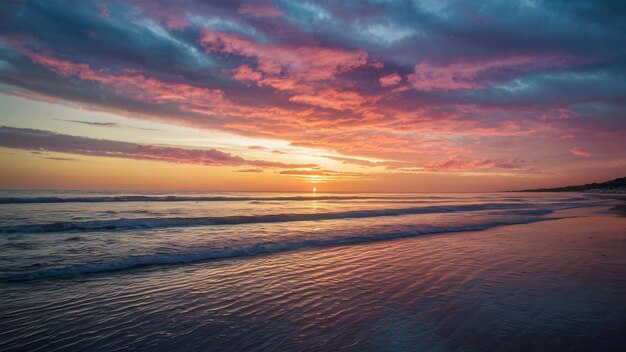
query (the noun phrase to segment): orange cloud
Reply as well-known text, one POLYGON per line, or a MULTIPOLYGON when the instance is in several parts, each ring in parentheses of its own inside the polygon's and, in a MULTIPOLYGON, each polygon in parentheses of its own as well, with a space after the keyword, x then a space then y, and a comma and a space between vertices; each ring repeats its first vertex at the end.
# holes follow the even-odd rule
POLYGON ((262 173, 263 171, 263 169, 243 169, 241 170, 237 170, 237 172, 244 173, 262 173))
POLYGON ((295 95, 290 98, 291 101, 337 110, 354 110, 364 105, 369 100, 354 92, 348 91, 340 91, 333 89, 328 89, 320 91, 314 93, 316 94, 295 95))
POLYGON ((298 178, 304 180, 305 182, 318 183, 347 180, 362 179, 368 176, 372 176, 371 174, 367 174, 359 172, 344 172, 331 170, 319 169, 313 170, 287 170, 279 172, 280 175, 286 175, 298 178))

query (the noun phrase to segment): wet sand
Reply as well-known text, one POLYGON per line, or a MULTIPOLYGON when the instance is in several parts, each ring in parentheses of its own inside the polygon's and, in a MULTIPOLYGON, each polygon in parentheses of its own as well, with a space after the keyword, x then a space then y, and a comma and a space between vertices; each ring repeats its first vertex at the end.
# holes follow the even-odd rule
POLYGON ((0 308, 0 350, 90 351, 119 349, 161 351, 323 350, 388 351, 624 351, 626 346, 626 219, 611 213, 607 207, 584 209, 597 215, 502 227, 484 231, 433 235, 373 243, 296 251, 250 258, 222 260, 188 265, 127 271, 114 275, 90 275, 73 279, 17 284, 6 290, 0 308))

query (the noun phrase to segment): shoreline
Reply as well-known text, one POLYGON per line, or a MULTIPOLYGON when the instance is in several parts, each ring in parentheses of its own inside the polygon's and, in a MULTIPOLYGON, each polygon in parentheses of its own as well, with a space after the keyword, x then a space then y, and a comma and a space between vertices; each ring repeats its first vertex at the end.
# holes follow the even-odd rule
POLYGON ((231 259, 165 268, 147 268, 107 275, 96 275, 64 280, 36 282, 36 291, 23 284, 13 285, 0 307, 6 313, 0 323, 26 336, 36 331, 49 337, 34 341, 12 338, 6 348, 34 349, 58 346, 52 337, 61 333, 68 338, 62 343, 90 350, 116 349, 122 346, 140 350, 148 349, 141 336, 151 336, 153 343, 165 350, 186 346, 201 350, 250 350, 263 345, 270 349, 295 350, 309 349, 386 350, 470 350, 515 351, 590 350, 619 351, 626 343, 626 220, 604 210, 569 209, 564 216, 590 215, 460 233, 450 233, 335 247, 306 249, 244 259, 231 259), (94 331, 102 331, 97 339, 90 339, 94 331))

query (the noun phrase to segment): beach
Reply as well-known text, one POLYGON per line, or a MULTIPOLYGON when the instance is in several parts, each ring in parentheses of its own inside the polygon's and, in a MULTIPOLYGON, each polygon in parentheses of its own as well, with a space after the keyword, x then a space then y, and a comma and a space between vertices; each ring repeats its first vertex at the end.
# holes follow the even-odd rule
MULTIPOLYGON (((447 231, 401 236, 354 241, 313 242, 293 248, 220 258, 206 258, 79 272, 63 275, 17 275, 14 268, 3 276, 0 309, 0 351, 111 351, 115 350, 186 351, 498 351, 622 351, 626 345, 626 218, 610 209, 616 205, 605 200, 581 200, 579 195, 562 195, 518 195, 524 204, 533 203, 531 209, 500 210, 474 211, 469 218, 494 216, 517 217, 518 224, 493 225, 447 224, 441 214, 405 215, 355 219, 305 221, 309 232, 333 225, 330 232, 342 231, 347 224, 358 228, 358 221, 378 221, 379 233, 386 227, 406 226, 420 219, 450 227, 447 231), (582 204, 577 207, 567 207, 561 196, 582 204), (538 210, 551 208, 549 215, 538 210)), ((17 238, 44 236, 86 237, 103 235, 100 230, 64 233, 2 234, 4 249, 19 242, 17 238)), ((490 204, 498 197, 507 197, 503 204, 513 204, 509 195, 493 195, 488 199, 452 195, 455 203, 490 204)), ((105 236, 113 238, 133 235, 137 230, 124 229, 105 236)), ((256 231, 269 231, 262 224, 229 226, 255 226, 256 231)), ((473 211, 446 214, 457 219, 473 211)), ((290 222, 288 228, 298 231, 300 222, 290 222)), ((166 232, 181 234, 180 229, 173 227, 166 232)), ((46 269, 30 267, 30 274, 46 269)), ((65 262, 61 268, 76 267, 65 262)), ((168 253, 168 247, 154 252, 168 253)))

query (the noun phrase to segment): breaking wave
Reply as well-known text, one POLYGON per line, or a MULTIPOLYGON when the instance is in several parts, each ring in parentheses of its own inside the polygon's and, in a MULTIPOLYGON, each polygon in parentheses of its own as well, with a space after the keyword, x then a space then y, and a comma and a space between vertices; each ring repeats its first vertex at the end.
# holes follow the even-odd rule
MULTIPOLYGON (((0 233, 48 233, 72 231, 130 230, 135 229, 182 227, 220 225, 233 225, 259 223, 273 223, 301 221, 327 220, 357 218, 380 217, 438 213, 444 213, 493 210, 504 210, 508 211, 527 208, 527 205, 516 203, 486 203, 482 204, 452 205, 427 206, 391 209, 360 210, 339 212, 284 214, 249 215, 214 217, 197 217, 147 218, 104 220, 96 220, 77 222, 72 221, 38 224, 24 224, 0 227, 0 233)), ((553 210, 541 210, 541 212, 550 212, 553 210)))
POLYGON ((421 230, 406 232, 377 234, 316 240, 307 240, 279 243, 264 243, 234 248, 207 249, 184 253, 177 253, 132 257, 109 262, 88 263, 56 268, 46 268, 23 272, 11 272, 0 276, 0 281, 5 282, 24 281, 55 278, 66 278, 86 274, 117 271, 143 267, 154 266, 184 264, 207 260, 254 256, 310 248, 315 248, 354 244, 388 240, 434 234, 485 230, 499 226, 532 223, 551 219, 543 218, 528 218, 526 219, 494 222, 477 225, 428 228, 421 230))

